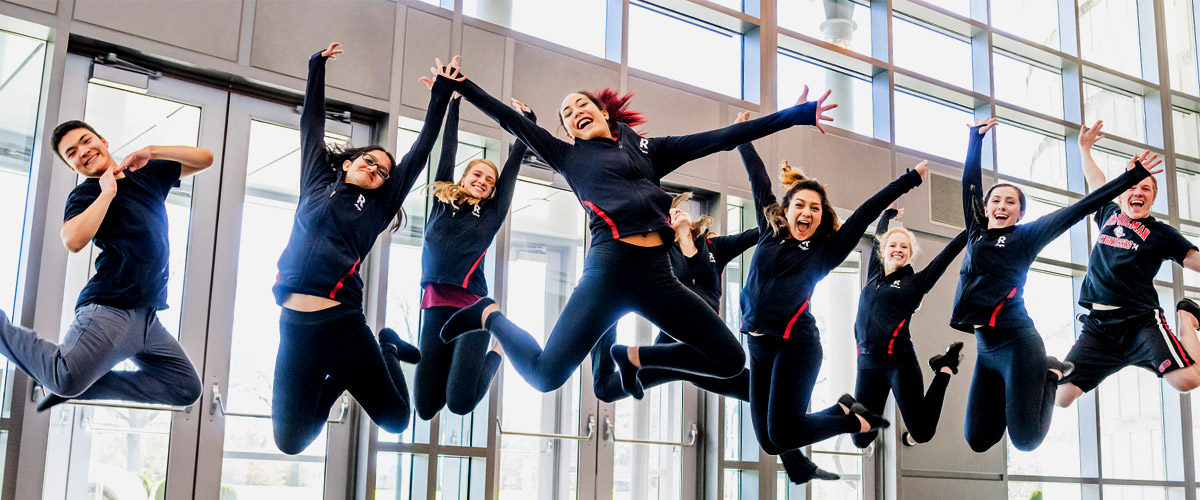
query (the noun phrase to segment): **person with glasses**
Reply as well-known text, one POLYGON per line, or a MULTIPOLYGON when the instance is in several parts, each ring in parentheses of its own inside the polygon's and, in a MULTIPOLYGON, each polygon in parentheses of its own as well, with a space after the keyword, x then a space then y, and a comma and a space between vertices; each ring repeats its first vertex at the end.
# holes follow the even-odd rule
POLYGON ((363 314, 363 281, 359 273, 363 260, 384 229, 397 229, 402 221, 402 204, 428 159, 451 96, 456 67, 439 68, 435 80, 421 79, 432 91, 422 131, 399 164, 382 147, 344 148, 325 145, 325 62, 344 52, 334 43, 311 57, 301 120, 301 158, 300 197, 290 238, 278 262, 279 272, 273 291, 281 310, 279 343, 272 394, 272 422, 276 444, 283 453, 298 454, 320 434, 333 404, 347 389, 381 429, 400 434, 409 426, 410 410, 408 390, 399 362, 417 363, 420 351, 388 330, 382 331, 377 342, 363 314))
MULTIPOLYGON (((424 314, 420 337, 421 358, 416 367, 414 379, 414 402, 419 418, 430 420, 444 407, 459 415, 469 414, 486 395, 502 360, 502 352, 498 344, 488 351, 490 336, 484 332, 476 332, 461 336, 450 344, 443 343, 438 333, 451 315, 489 293, 484 271, 484 260, 487 250, 509 211, 526 146, 518 140, 513 144, 502 172, 489 160, 480 158, 470 161, 460 179, 453 183, 458 136, 460 96, 451 100, 442 137, 442 151, 431 192, 434 202, 425 226, 422 254, 422 293, 421 308, 424 314)), ((525 105, 514 99, 512 104, 531 120, 536 121, 534 113, 525 105)))
POLYGON ((169 252, 167 196, 182 178, 210 168, 214 154, 208 149, 183 146, 149 146, 127 155, 119 164, 111 155, 108 142, 84 121, 73 120, 57 125, 52 135, 51 146, 70 169, 86 178, 69 193, 61 233, 64 246, 73 254, 82 251, 91 241, 100 252, 95 262, 95 272, 81 292, 75 305, 75 318, 58 346, 41 338, 34 331, 12 324, 0 311, 0 353, 49 392, 37 406, 38 412, 70 400, 114 400, 182 406, 193 404, 202 395, 201 379, 178 340, 159 322, 157 311, 167 308, 167 293, 169 252), (125 359, 132 362, 138 370, 112 370, 125 359))

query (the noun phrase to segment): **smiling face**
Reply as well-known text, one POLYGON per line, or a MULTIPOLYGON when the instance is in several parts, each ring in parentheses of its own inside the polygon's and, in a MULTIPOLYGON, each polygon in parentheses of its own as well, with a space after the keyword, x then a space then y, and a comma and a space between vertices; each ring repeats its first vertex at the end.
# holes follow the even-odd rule
POLYGON ((1144 179, 1137 184, 1131 187, 1119 196, 1118 203, 1123 213, 1133 219, 1138 219, 1148 217, 1157 195, 1156 185, 1152 177, 1144 179))
POLYGON ((468 165, 467 170, 459 181, 459 185, 463 187, 473 198, 484 199, 488 198, 492 195, 496 181, 497 175, 495 167, 488 162, 481 160, 475 160, 468 165))
POLYGON ((1017 224, 1024 215, 1021 200, 1021 193, 1016 187, 1003 185, 994 187, 989 193, 986 201, 985 210, 988 220, 988 229, 1003 228, 1017 224))
POLYGON ((587 96, 581 93, 576 93, 565 96, 560 106, 560 118, 565 128, 572 137, 585 140, 599 138, 611 138, 612 136, 608 123, 609 114, 605 111, 601 110, 597 104, 587 96))
POLYGON ((58 144, 58 153, 72 170, 86 177, 99 177, 109 168, 117 164, 110 154, 107 141, 93 132, 85 128, 77 128, 66 133, 58 144))
POLYGON ((789 231, 793 238, 803 241, 814 235, 820 226, 824 212, 827 208, 822 202, 822 197, 818 192, 807 189, 801 189, 793 194, 789 200, 785 215, 789 231))
POLYGON ((913 255, 913 251, 912 242, 908 234, 902 231, 895 231, 888 235, 881 248, 882 255, 886 266, 889 271, 898 269, 908 264, 913 255))
POLYGON ((346 172, 345 179, 346 183, 355 185, 365 189, 377 189, 383 185, 393 166, 391 160, 383 150, 369 150, 350 160, 344 160, 342 168, 346 172))

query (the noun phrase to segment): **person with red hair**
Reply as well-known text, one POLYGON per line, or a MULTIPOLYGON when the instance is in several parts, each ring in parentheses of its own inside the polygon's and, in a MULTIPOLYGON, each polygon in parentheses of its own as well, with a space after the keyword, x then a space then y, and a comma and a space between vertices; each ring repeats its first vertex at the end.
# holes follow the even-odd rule
MULTIPOLYGON (((579 92, 566 95, 559 108, 559 118, 570 137, 563 141, 465 79, 454 86, 462 96, 518 138, 566 179, 583 206, 590 214, 591 243, 581 279, 566 304, 543 349, 534 337, 507 319, 492 300, 485 297, 452 316, 440 332, 447 343, 465 333, 483 328, 497 338, 517 372, 537 390, 548 393, 565 383, 600 337, 624 315, 633 311, 651 321, 680 343, 638 347, 613 346, 625 391, 639 399, 643 394, 637 371, 644 367, 725 378, 735 377, 745 368, 746 358, 740 344, 715 311, 671 274, 668 253, 673 234, 668 213, 672 197, 659 188, 661 178, 688 162, 796 125, 814 125, 831 120, 825 113, 837 105, 825 104, 828 92, 816 102, 802 102, 762 118, 703 133, 665 137, 642 137, 630 127, 641 122, 641 116, 628 110, 628 95, 610 98, 616 92, 579 92)), ((450 66, 458 68, 457 57, 450 66)))

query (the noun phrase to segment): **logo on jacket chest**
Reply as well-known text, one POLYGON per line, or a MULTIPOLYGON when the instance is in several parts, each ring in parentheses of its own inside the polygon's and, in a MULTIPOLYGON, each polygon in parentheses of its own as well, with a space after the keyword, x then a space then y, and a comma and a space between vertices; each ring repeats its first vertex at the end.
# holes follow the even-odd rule
POLYGON ((472 214, 476 217, 481 217, 481 206, 477 204, 475 204, 474 206, 473 204, 472 214))
POLYGON ((366 199, 363 194, 359 194, 357 199, 354 205, 357 210, 361 212, 365 205, 366 199))
POLYGON ((901 288, 901 280, 894 280, 890 286, 891 288, 895 288, 897 289, 901 288))
POLYGON ((807 241, 804 241, 800 242, 799 247, 801 250, 805 250, 805 251, 809 250, 810 246, 810 241, 805 240, 807 241))
POLYGON ((997 241, 994 246, 1000 248, 1004 248, 1006 244, 1006 236, 1002 236, 998 237, 997 241))
POLYGON ((648 138, 641 138, 638 146, 642 153, 649 155, 648 148, 648 138))

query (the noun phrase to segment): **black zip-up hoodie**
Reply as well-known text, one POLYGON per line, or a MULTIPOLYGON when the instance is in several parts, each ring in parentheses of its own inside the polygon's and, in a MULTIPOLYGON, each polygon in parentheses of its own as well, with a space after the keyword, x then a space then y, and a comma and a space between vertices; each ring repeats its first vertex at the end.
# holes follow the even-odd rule
POLYGON ((1138 163, 1137 167, 1124 173, 1071 205, 1055 211, 1032 222, 994 229, 976 221, 972 206, 973 202, 985 206, 981 169, 981 155, 984 136, 978 133, 978 126, 970 129, 969 145, 962 181, 964 218, 969 239, 961 269, 950 323, 952 327, 968 333, 973 332, 976 325, 1003 328, 1030 328, 1035 325, 1024 307, 1023 290, 1030 266, 1043 248, 1073 225, 1100 208, 1125 190, 1149 176, 1149 172, 1138 163))
POLYGON ((507 131, 517 137, 565 178, 582 205, 590 214, 591 245, 632 235, 659 232, 665 240, 674 239, 668 216, 671 197, 658 186, 661 178, 688 162, 765 136, 795 125, 814 125, 816 120, 816 102, 790 107, 763 117, 711 131, 682 136, 642 137, 624 124, 620 124, 615 139, 575 140, 573 144, 561 140, 488 94, 468 79, 458 84, 457 91, 507 131))
POLYGON ((760 232, 758 228, 753 228, 734 235, 707 237, 702 236, 695 239, 697 253, 690 257, 686 257, 677 243, 672 245, 669 254, 673 274, 688 288, 697 294, 715 311, 719 311, 723 289, 722 282, 722 273, 729 263, 757 243, 760 232))
MULTIPOLYGON (((487 296, 488 290, 484 270, 484 255, 505 219, 510 207, 526 146, 519 141, 515 141, 501 172, 495 184, 492 197, 475 205, 464 203, 457 207, 434 198, 430 216, 426 224, 422 254, 422 286, 432 283, 451 285, 466 289, 479 296, 487 296)), ((451 101, 442 138, 442 152, 438 168, 435 174, 435 182, 455 182, 453 177, 456 159, 460 99, 456 98, 451 101)), ((532 113, 527 113, 529 119, 537 121, 532 113)))
POLYGON ((920 306, 924 297, 932 288, 965 246, 967 239, 965 231, 960 233, 921 271, 915 272, 910 263, 885 275, 885 266, 879 257, 880 243, 878 238, 887 232, 890 220, 898 213, 895 209, 888 209, 881 218, 876 230, 876 238, 868 263, 868 280, 860 295, 855 326, 855 336, 860 356, 889 357, 893 355, 915 355, 910 335, 910 318, 920 306))
MULTIPOLYGON (((766 168, 751 144, 742 144, 739 149, 750 178, 760 234, 748 277, 740 298, 743 315, 742 331, 814 343, 819 342, 819 333, 809 307, 809 300, 817 283, 844 261, 855 248, 869 226, 888 206, 902 195, 923 182, 915 169, 905 173, 867 200, 835 232, 801 241, 793 240, 787 228, 782 228, 779 235, 774 234, 763 210, 777 201, 766 168)), ((823 207, 825 217, 834 207, 823 207)))
POLYGON ((440 77, 435 81, 422 130, 410 150, 390 171, 390 176, 379 189, 368 190, 343 182, 341 166, 331 166, 324 142, 325 100, 325 59, 319 52, 310 59, 307 85, 301 119, 301 192, 289 241, 278 262, 279 274, 273 290, 277 303, 282 304, 289 293, 296 293, 330 298, 360 309, 363 304, 363 282, 359 272, 362 262, 381 232, 386 229, 395 216, 427 160, 434 143, 453 88, 453 81, 440 77))

